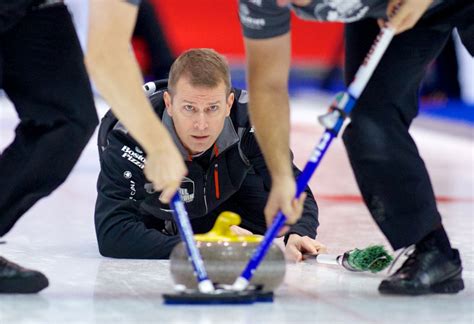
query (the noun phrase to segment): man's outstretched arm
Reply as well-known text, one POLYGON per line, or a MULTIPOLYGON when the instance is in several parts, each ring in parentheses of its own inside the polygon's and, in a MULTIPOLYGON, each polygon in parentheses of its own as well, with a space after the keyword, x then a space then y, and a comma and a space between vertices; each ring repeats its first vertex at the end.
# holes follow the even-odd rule
POLYGON ((115 115, 123 123, 130 133, 141 145, 147 153, 147 163, 145 171, 147 178, 152 181, 157 191, 163 191, 162 200, 168 203, 187 171, 183 160, 168 133, 155 114, 141 87, 143 81, 136 61, 130 46, 130 40, 135 24, 138 6, 131 3, 138 1, 122 1, 90 0, 90 7, 89 40, 86 56, 86 63, 90 75, 101 94, 112 108, 115 115))
POLYGON ((289 110, 288 81, 291 57, 290 48, 290 32, 282 35, 266 39, 244 39, 247 61, 247 73, 249 96, 249 109, 252 122, 255 127, 256 135, 272 177, 272 188, 265 211, 267 223, 271 223, 276 214, 280 209, 288 218, 288 223, 294 223, 301 215, 305 194, 298 202, 294 198, 296 188, 295 181, 293 176, 289 144, 290 116, 289 110))

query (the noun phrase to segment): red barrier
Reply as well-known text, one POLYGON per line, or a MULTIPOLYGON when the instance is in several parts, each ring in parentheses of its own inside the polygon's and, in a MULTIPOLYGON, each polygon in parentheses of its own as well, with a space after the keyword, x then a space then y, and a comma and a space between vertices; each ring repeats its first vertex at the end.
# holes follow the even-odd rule
MULTIPOLYGON (((232 61, 241 61, 244 57, 244 53, 241 30, 238 18, 238 0, 152 0, 159 18, 173 50, 176 55, 189 48, 198 47, 210 47, 224 54, 232 61)), ((315 65, 331 66, 340 60, 342 49, 342 24, 333 24, 308 22, 292 17, 292 33, 293 59, 299 61, 308 61, 315 65)))

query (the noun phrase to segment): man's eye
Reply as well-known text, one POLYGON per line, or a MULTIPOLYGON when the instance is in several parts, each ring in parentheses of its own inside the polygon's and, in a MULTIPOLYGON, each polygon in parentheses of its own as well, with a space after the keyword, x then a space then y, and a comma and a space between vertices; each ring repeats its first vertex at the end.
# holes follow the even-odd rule
POLYGON ((213 105, 209 107, 209 111, 213 112, 218 110, 219 108, 219 106, 217 105, 213 105))
POLYGON ((190 105, 185 105, 184 108, 185 110, 190 112, 193 111, 194 111, 194 107, 190 105))

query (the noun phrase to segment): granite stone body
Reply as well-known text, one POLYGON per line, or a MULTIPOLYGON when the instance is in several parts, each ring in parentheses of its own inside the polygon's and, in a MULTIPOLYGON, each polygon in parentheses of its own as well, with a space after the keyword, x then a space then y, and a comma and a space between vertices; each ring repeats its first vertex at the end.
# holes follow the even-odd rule
MULTIPOLYGON (((215 284, 233 284, 236 278, 240 275, 258 244, 259 243, 239 242, 199 242, 198 240, 197 245, 202 256, 206 270, 211 281, 215 284)), ((274 291, 284 280, 286 266, 283 252, 277 245, 273 244, 264 260, 257 269, 251 280, 251 285, 262 286, 263 291, 274 291)), ((170 266, 171 274, 175 284, 183 285, 187 288, 193 289, 197 288, 197 282, 190 262, 183 243, 182 242, 173 249, 170 258, 170 266)))

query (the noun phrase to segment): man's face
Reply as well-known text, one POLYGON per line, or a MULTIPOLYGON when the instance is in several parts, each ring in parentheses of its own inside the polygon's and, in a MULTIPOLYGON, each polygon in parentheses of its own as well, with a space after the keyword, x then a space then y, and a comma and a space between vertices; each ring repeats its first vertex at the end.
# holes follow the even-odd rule
POLYGON ((164 97, 168 115, 172 118, 176 133, 184 146, 190 154, 195 154, 203 152, 210 148, 215 142, 224 127, 225 118, 229 116, 234 97, 232 93, 227 96, 225 85, 223 81, 217 86, 213 88, 201 87, 196 87, 191 85, 186 77, 181 77, 178 81, 174 90, 173 98, 168 92, 165 92, 164 97))

